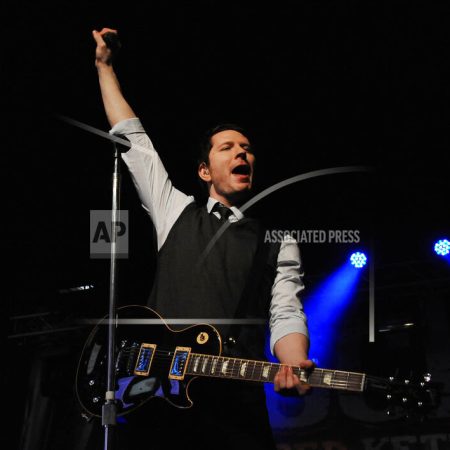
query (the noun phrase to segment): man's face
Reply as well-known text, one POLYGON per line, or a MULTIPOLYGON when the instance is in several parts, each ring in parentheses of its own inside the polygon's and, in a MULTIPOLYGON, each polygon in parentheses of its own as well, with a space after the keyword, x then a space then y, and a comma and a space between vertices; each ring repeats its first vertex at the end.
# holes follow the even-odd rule
POLYGON ((211 139, 212 147, 209 154, 209 166, 204 166, 199 168, 199 175, 206 182, 211 183, 210 192, 211 196, 221 200, 220 196, 233 202, 240 198, 251 189, 252 185, 255 157, 251 150, 249 140, 242 134, 234 130, 226 130, 215 134, 211 139))

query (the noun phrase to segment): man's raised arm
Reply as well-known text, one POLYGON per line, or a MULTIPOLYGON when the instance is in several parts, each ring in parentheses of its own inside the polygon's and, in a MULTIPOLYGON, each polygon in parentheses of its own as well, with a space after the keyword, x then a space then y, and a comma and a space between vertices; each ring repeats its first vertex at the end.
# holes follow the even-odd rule
POLYGON ((107 46, 102 36, 108 32, 117 34, 117 31, 108 28, 104 28, 99 32, 93 29, 93 36, 97 44, 95 64, 98 72, 99 80, 103 102, 108 121, 111 127, 123 120, 136 117, 136 115, 122 94, 119 82, 114 71, 112 64, 113 55, 111 50, 107 46))
POLYGON ((108 121, 111 127, 110 133, 126 138, 131 144, 131 148, 122 154, 122 158, 127 165, 143 206, 150 216, 156 229, 158 245, 158 250, 162 246, 171 228, 185 207, 195 199, 191 196, 187 196, 173 186, 161 160, 138 118, 122 94, 118 80, 112 66, 113 53, 106 45, 103 37, 107 32, 116 33, 115 29, 103 28, 100 32, 93 30, 93 36, 97 44, 95 64, 97 68, 102 98, 108 121))

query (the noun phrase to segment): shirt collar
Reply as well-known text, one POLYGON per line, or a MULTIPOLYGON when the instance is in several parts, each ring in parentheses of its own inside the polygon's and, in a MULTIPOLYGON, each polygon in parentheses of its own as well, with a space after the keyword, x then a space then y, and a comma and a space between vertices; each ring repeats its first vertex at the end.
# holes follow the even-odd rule
MULTIPOLYGON (((236 207, 235 206, 231 206, 230 208, 233 214, 236 218, 238 220, 240 220, 244 218, 244 214, 236 207)), ((220 202, 218 200, 211 197, 209 197, 208 200, 207 205, 206 205, 208 213, 212 213, 211 212, 215 204, 220 202)))

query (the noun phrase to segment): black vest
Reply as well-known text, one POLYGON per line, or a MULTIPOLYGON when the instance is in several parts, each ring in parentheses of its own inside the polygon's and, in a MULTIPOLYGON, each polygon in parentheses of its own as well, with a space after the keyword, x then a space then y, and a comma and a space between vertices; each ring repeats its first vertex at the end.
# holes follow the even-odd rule
MULTIPOLYGON (((276 272, 276 267, 279 245, 264 243, 265 229, 258 221, 248 218, 230 224, 211 249, 205 256, 205 250, 222 224, 213 214, 209 214, 206 208, 193 203, 186 207, 170 231, 158 255, 158 265, 149 305, 165 318, 200 318, 202 322, 206 322, 211 318, 254 318, 267 320, 270 305, 271 291, 276 272)), ((215 326, 228 344, 224 348, 224 353, 230 356, 264 359, 264 342, 267 325, 252 325, 239 326, 215 326), (234 339, 237 344, 229 345, 234 339)))

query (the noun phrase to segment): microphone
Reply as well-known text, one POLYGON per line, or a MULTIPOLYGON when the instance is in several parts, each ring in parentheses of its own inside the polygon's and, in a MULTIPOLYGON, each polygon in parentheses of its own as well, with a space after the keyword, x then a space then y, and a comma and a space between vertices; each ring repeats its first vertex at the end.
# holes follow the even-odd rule
POLYGON ((108 32, 102 35, 103 39, 104 40, 106 45, 111 51, 113 55, 115 57, 121 48, 121 43, 118 37, 117 33, 112 32, 108 32))

